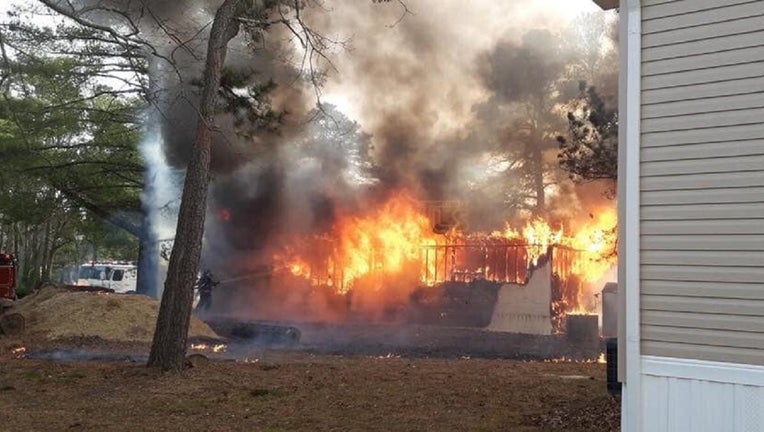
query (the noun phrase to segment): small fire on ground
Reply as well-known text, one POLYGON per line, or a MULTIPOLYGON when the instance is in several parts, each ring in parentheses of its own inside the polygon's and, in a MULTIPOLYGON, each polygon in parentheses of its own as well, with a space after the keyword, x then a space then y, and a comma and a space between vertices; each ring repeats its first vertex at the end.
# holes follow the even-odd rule
POLYGON ((203 343, 199 344, 191 344, 190 348, 194 351, 208 352, 219 353, 226 352, 228 348, 226 344, 206 344, 203 343))

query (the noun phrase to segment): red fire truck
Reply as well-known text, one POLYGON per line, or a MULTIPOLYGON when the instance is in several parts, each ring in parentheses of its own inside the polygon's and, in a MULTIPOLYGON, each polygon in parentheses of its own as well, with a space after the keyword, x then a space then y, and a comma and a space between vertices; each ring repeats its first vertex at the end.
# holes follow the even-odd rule
POLYGON ((17 264, 14 255, 7 253, 0 253, 0 298, 16 299, 16 278, 17 264))

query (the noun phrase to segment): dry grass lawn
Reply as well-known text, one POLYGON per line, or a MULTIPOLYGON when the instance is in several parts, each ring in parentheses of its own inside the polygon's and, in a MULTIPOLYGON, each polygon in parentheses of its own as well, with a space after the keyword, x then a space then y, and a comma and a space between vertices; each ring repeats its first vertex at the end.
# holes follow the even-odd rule
POLYGON ((606 395, 604 377, 604 365, 587 363, 552 363, 467 359, 460 360, 319 356, 302 353, 263 352, 248 361, 205 361, 181 374, 162 374, 135 363, 119 362, 56 362, 15 358, 6 350, 0 356, 0 430, 5 431, 329 431, 617 431, 618 405, 606 395))

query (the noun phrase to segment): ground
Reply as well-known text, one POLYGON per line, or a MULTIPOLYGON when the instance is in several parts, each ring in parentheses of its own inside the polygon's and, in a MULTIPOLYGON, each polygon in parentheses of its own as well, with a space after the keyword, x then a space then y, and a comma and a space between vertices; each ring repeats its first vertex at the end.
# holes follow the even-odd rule
POLYGON ((162 373, 145 367, 157 306, 155 302, 133 296, 42 290, 18 305, 16 311, 27 316, 27 331, 16 336, 0 336, 0 432, 9 431, 299 431, 617 431, 620 405, 606 394, 605 365, 592 362, 556 362, 542 359, 596 359, 601 346, 595 341, 573 341, 562 335, 537 336, 490 332, 479 328, 413 324, 325 323, 274 323, 210 320, 217 334, 199 321, 193 335, 188 368, 181 373, 162 373), (213 346, 227 346, 224 353, 209 352, 213 346), (200 356, 199 343, 207 344, 200 356))
POLYGON ((290 351, 259 351, 237 360, 197 360, 182 374, 163 373, 147 369, 140 360, 67 362, 21 358, 11 352, 16 344, 0 344, 0 430, 7 431, 257 431, 585 431, 589 432, 617 430, 619 407, 605 392, 605 369, 603 364, 462 358, 441 359, 359 355, 342 356, 290 351))

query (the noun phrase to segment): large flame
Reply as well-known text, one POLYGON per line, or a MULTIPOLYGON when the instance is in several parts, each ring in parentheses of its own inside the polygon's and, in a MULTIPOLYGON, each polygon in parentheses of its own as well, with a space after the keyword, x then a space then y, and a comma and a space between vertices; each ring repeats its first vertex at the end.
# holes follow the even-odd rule
POLYGON ((590 310, 582 286, 600 281, 614 265, 616 213, 611 207, 594 213, 586 222, 564 228, 562 223, 554 224, 542 218, 529 219, 519 228, 507 223, 503 230, 490 233, 463 233, 456 224, 442 234, 436 234, 432 228, 437 222, 430 219, 425 208, 408 193, 401 191, 380 205, 360 214, 347 214, 338 216, 330 232, 308 238, 299 238, 273 257, 277 270, 309 281, 313 286, 324 286, 339 294, 367 295, 384 291, 389 295, 390 286, 409 286, 409 291, 420 285, 430 285, 451 280, 487 279, 502 282, 523 283, 541 259, 553 251, 554 273, 563 281, 562 300, 557 307, 567 312, 590 310))
POLYGON ((288 271, 293 275, 310 279, 314 284, 332 287, 337 293, 346 293, 355 287, 358 281, 373 276, 378 276, 377 280, 397 275, 406 274, 418 276, 422 266, 422 247, 430 245, 436 245, 439 237, 433 233, 431 223, 409 193, 400 192, 380 206, 361 215, 340 215, 336 221, 331 234, 299 239, 294 243, 302 243, 301 249, 291 244, 273 257, 277 267, 288 271))
POLYGON ((595 282, 600 280, 603 276, 615 263, 616 234, 617 216, 615 209, 611 208, 605 208, 593 215, 591 222, 580 225, 570 238, 564 240, 565 244, 583 253, 581 262, 577 262, 574 270, 585 282, 595 282))
POLYGON ((432 233, 432 224, 416 205, 416 201, 407 193, 400 193, 378 208, 363 216, 352 216, 340 218, 337 225, 338 246, 333 255, 333 262, 340 270, 342 277, 341 291, 348 291, 355 281, 370 274, 381 274, 394 275, 409 270, 418 271, 421 266, 421 251, 423 246, 437 244, 436 235, 432 233))

